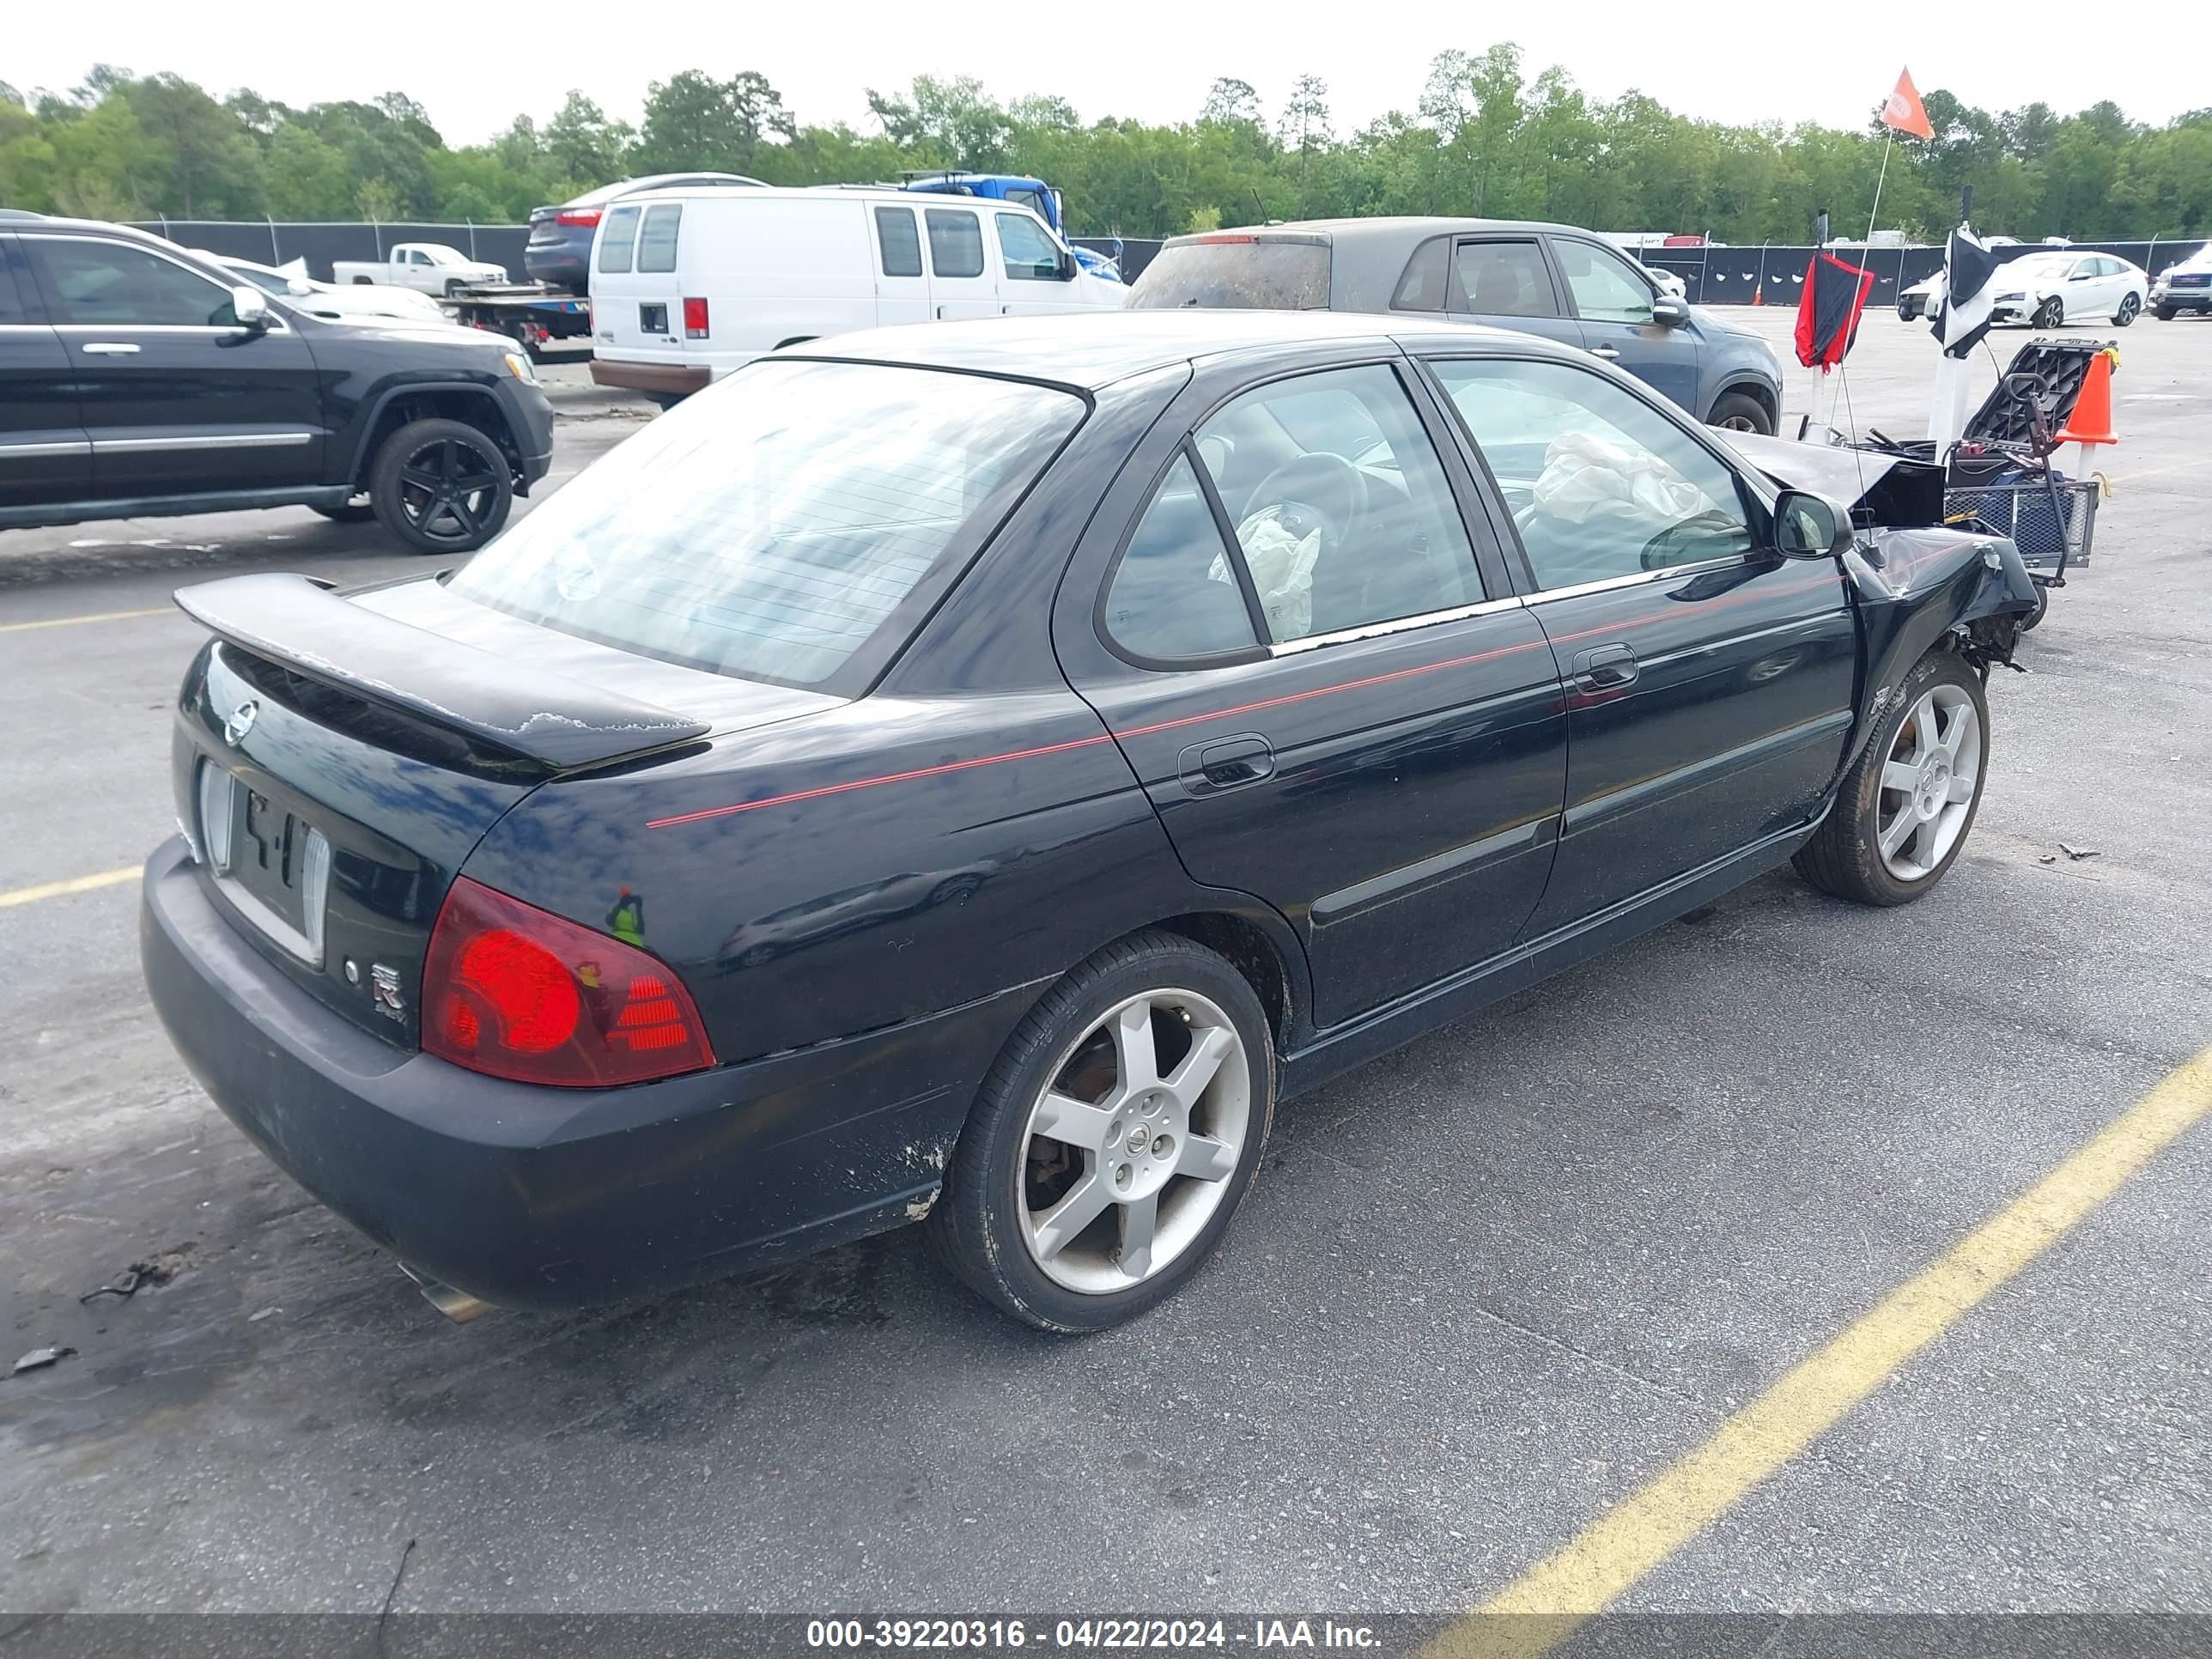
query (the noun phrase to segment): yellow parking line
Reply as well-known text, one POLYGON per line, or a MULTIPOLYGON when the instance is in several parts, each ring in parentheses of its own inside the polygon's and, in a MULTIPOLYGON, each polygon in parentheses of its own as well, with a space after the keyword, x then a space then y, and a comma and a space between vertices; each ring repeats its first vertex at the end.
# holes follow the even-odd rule
POLYGON ((2212 1048, 2170 1073, 2138 1102, 2010 1204, 1722 1425, 1715 1434, 1433 1641, 1430 1655, 1529 1659, 1552 1650, 1686 1544, 1863 1401, 1905 1364, 2087 1218, 2154 1155, 2212 1111, 2212 1048))
POLYGON ((111 622, 169 614, 179 614, 171 606, 155 607, 17 623, 0 623, 0 633, 45 629, 78 624, 111 622))
POLYGON ((0 892, 0 908, 31 903, 38 901, 101 889, 136 879, 140 875, 140 866, 134 865, 103 872, 0 892))

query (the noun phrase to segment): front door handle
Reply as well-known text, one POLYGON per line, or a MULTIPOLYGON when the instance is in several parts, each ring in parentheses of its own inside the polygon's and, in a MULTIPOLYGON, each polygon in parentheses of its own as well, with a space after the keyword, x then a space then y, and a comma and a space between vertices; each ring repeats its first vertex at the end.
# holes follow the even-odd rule
POLYGON ((1635 683, 1639 668, 1632 648, 1626 643, 1613 642, 1578 653, 1574 659, 1575 680, 1583 690, 1617 690, 1635 683))
POLYGON ((106 356, 137 355, 142 350, 140 345, 133 343, 107 342, 90 342, 83 344, 81 349, 84 354, 106 356))
POLYGON ((1609 362, 1617 360, 1621 356, 1618 349, 1608 344, 1601 344, 1591 349, 1592 355, 1609 362))
POLYGON ((1187 793, 1198 796, 1211 795, 1266 781, 1275 770, 1275 756, 1267 740, 1255 734, 1242 734, 1184 749, 1179 757, 1178 775, 1187 793))

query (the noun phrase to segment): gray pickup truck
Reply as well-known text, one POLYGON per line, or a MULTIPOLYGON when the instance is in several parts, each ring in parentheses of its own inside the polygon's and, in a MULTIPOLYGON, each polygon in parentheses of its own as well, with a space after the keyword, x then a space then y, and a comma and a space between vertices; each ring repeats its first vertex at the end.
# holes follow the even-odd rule
POLYGON ((1644 270, 1589 230, 1550 223, 1434 217, 1385 217, 1299 222, 1221 230, 1170 239, 1145 270, 1130 297, 1132 309, 1200 307, 1312 309, 1449 317, 1535 334, 1585 349, 1634 375, 1700 421, 1737 432, 1772 434, 1781 414, 1781 366, 1765 340, 1659 290, 1644 270))

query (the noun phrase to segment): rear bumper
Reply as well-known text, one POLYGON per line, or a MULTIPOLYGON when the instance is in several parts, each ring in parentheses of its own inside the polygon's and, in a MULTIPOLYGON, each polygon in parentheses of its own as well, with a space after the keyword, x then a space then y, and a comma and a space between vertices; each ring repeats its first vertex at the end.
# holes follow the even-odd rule
POLYGON ((608 1091, 547 1090, 489 1079, 383 1042, 330 1012, 267 963, 216 906, 181 838, 158 848, 145 868, 141 917, 141 957, 152 1001, 186 1065, 225 1115, 313 1194, 414 1268, 495 1304, 557 1310, 636 1297, 787 1260, 916 1218, 933 1201, 976 1084, 1031 997, 1028 987, 879 1033, 651 1085, 608 1091))
POLYGON ((592 379, 599 385, 665 394, 686 395, 703 390, 710 382, 711 374, 708 368, 665 364, 611 361, 595 355, 591 366, 592 379))

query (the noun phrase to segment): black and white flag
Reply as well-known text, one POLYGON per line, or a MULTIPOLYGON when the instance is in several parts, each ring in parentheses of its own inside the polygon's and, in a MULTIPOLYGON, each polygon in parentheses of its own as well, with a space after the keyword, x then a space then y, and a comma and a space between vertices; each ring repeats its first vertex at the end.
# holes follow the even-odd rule
POLYGON ((1947 247, 1942 302, 1930 323, 1945 356, 1961 360, 1967 356, 1991 326, 1994 276, 2002 262, 1963 225, 1951 231, 1947 247))

